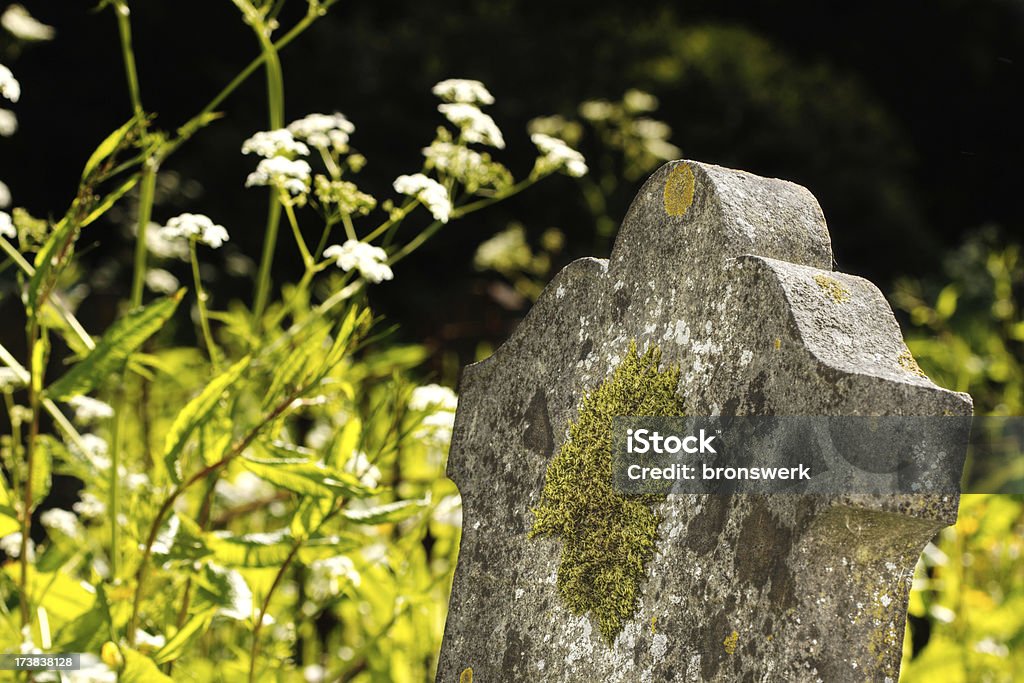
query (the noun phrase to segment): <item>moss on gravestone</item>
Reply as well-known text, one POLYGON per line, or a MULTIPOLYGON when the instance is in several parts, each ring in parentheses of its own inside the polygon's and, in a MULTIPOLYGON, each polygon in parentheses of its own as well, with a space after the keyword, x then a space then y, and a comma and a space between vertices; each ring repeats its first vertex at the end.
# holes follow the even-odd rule
POLYGON ((576 421, 570 421, 568 438, 549 464, 539 504, 533 509, 534 519, 530 537, 549 534, 559 537, 563 544, 556 587, 566 607, 575 614, 592 613, 606 642, 611 643, 636 610, 646 565, 654 555, 658 528, 662 520, 653 508, 664 497, 655 495, 623 496, 612 487, 612 421, 615 416, 682 416, 684 405, 677 393, 679 368, 660 369, 661 351, 654 346, 641 355, 633 341, 623 361, 599 387, 583 396, 576 421))

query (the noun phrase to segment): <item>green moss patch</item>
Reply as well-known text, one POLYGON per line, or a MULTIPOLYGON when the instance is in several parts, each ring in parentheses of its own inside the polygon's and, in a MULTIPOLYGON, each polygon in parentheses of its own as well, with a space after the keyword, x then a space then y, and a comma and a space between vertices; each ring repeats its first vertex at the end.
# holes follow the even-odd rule
POLYGON ((623 496, 612 487, 612 421, 615 416, 683 416, 684 405, 676 392, 680 374, 677 368, 660 369, 661 351, 655 347, 640 355, 633 341, 624 359, 609 378, 582 399, 577 420, 569 422, 569 437, 549 464, 540 502, 533 510, 535 520, 529 537, 551 534, 561 539, 563 544, 556 585, 566 607, 575 614, 591 613, 597 620, 602 637, 610 644, 635 612, 646 565, 654 554, 658 528, 662 520, 652 507, 664 497, 655 495, 623 496))

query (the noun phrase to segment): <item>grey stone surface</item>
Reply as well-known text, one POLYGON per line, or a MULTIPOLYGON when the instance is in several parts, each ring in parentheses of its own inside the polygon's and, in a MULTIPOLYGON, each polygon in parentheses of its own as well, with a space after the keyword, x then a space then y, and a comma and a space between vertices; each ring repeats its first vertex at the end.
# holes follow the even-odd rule
POLYGON ((694 162, 671 162, 656 172, 639 192, 623 223, 610 260, 585 259, 572 263, 555 277, 520 327, 491 358, 465 369, 448 470, 464 498, 464 529, 437 679, 449 683, 470 667, 476 683, 515 681, 896 681, 910 580, 919 551, 938 529, 955 521, 956 496, 732 496, 671 496, 658 506, 664 518, 635 617, 609 647, 588 616, 574 616, 563 607, 555 585, 561 544, 555 537, 527 538, 549 461, 564 440, 584 392, 597 386, 613 371, 634 338, 641 348, 660 345, 665 361, 682 367, 679 390, 690 414, 901 415, 970 414, 970 398, 936 387, 912 362, 886 300, 870 281, 833 271, 830 242, 822 211, 808 190, 790 183, 694 162))

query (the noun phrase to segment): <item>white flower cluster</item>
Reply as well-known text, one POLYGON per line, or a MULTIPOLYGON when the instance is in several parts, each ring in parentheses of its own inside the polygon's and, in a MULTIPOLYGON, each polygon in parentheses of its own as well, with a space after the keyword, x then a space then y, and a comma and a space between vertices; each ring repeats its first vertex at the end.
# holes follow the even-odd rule
POLYGON ((357 451, 347 460, 343 468, 345 472, 352 474, 359 478, 362 484, 370 488, 377 488, 381 475, 379 468, 372 464, 365 452, 357 451))
POLYGON ((464 103, 444 103, 437 106, 439 111, 452 123, 460 128, 464 140, 471 143, 479 143, 502 149, 506 146, 502 133, 492 118, 487 114, 481 111, 476 105, 464 103))
POLYGON ((145 237, 147 248, 154 256, 163 259, 177 259, 185 261, 189 260, 189 249, 187 243, 175 237, 166 234, 158 223, 150 222, 145 237))
POLYGON ((159 294, 169 295, 177 291, 180 287, 180 282, 176 276, 166 270, 158 268, 154 268, 147 271, 145 275, 145 284, 150 290, 159 294))
POLYGON ((396 192, 414 197, 423 203, 435 218, 443 223, 448 223, 452 207, 448 193, 444 186, 423 174, 401 175, 394 182, 393 186, 396 192))
POLYGON ((93 494, 87 492, 81 494, 80 500, 72 505, 72 509, 83 518, 88 519, 94 519, 102 517, 106 512, 106 504, 93 494))
POLYGON ((322 601, 338 596, 347 585, 360 586, 361 578, 352 561, 348 556, 340 555, 335 557, 314 561, 310 566, 311 570, 309 584, 311 597, 318 601, 322 601))
POLYGON ((338 266, 347 272, 355 269, 368 281, 374 283, 393 279, 393 272, 386 262, 387 254, 384 249, 359 241, 350 239, 341 245, 333 245, 326 248, 323 253, 324 258, 335 259, 338 266))
MULTIPOLYGON (((21 548, 22 536, 21 532, 15 532, 0 538, 0 549, 11 559, 16 559, 20 557, 21 553, 21 548)), ((27 545, 28 550, 27 554, 30 561, 34 560, 35 554, 35 546, 30 538, 27 545)))
POLYGON ((276 130, 257 132, 243 143, 242 154, 254 154, 266 158, 294 155, 304 156, 309 154, 309 148, 303 143, 295 139, 291 131, 287 129, 280 129, 276 130))
POLYGON ((53 27, 40 22, 30 15, 28 11, 20 4, 12 4, 4 12, 0 19, 0 25, 16 38, 23 41, 29 42, 48 41, 54 39, 55 31, 53 27))
POLYGON ((348 150, 349 136, 354 133, 355 127, 343 114, 335 113, 331 115, 323 114, 311 114, 288 125, 288 129, 296 139, 303 140, 313 147, 323 150, 333 149, 336 153, 342 153, 348 150))
MULTIPOLYGON (((11 196, 10 191, 7 185, 0 180, 0 209, 9 207, 11 203, 11 196)), ((10 219, 9 215, 7 219, 10 219)))
POLYGON ((114 413, 113 407, 102 401, 86 396, 76 396, 71 398, 68 402, 74 411, 74 417, 77 422, 85 424, 113 417, 114 413))
POLYGON ((13 223, 11 216, 5 212, 0 211, 0 236, 1 236, 11 239, 17 238, 17 231, 13 223))
POLYGON ((436 84, 432 89, 432 93, 446 102, 489 105, 494 103, 494 98, 481 81, 462 79, 447 79, 436 84))
POLYGON ((538 168, 543 172, 563 171, 573 177, 581 177, 589 171, 582 154, 568 146, 564 141, 541 133, 533 133, 530 138, 542 154, 537 161, 538 168))
POLYGON ((258 186, 271 186, 276 187, 293 195, 305 194, 310 187, 312 169, 305 160, 292 160, 283 156, 275 156, 261 160, 254 172, 249 174, 245 183, 247 187, 258 186))
POLYGON ((224 227, 214 223, 207 215, 186 213, 170 219, 164 227, 160 228, 161 237, 168 240, 177 239, 194 239, 215 249, 220 247, 230 238, 224 227))
POLYGON ((83 531, 82 526, 77 516, 72 512, 57 508, 53 508, 42 513, 40 517, 40 521, 44 527, 52 532, 66 536, 72 539, 81 538, 83 531))
POLYGON ((414 388, 409 401, 409 409, 416 411, 431 411, 421 420, 421 426, 414 435, 434 444, 447 444, 451 438, 457 404, 457 397, 451 389, 435 384, 431 384, 414 388))
POLYGON ((21 91, 20 85, 9 68, 0 63, 0 96, 7 99, 12 102, 16 102, 20 99, 21 91))

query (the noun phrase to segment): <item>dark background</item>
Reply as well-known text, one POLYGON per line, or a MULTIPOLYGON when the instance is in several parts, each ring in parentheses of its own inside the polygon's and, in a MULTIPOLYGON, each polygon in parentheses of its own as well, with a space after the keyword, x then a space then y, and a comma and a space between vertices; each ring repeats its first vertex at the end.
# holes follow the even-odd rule
MULTIPOLYGON (((839 269, 870 277, 886 290, 896 276, 936 273, 941 255, 972 229, 994 223, 1016 236, 1022 224, 1022 202, 1024 1, 1016 0, 931 0, 927 2, 642 2, 488 0, 451 2, 344 2, 283 52, 288 121, 311 112, 343 111, 358 127, 352 143, 370 159, 358 183, 379 198, 389 197, 392 178, 420 168, 419 152, 441 122, 430 86, 445 77, 482 79, 498 100, 489 110, 504 131, 509 149, 497 155, 520 177, 528 172, 535 152, 524 130, 529 118, 544 114, 574 115, 580 100, 617 97, 633 86, 655 93, 663 106, 653 115, 670 123, 685 157, 793 180, 810 188, 825 209, 839 269)), ((39 215, 61 215, 74 192, 82 164, 99 140, 130 116, 113 13, 92 11, 92 2, 25 2, 32 14, 57 28, 56 41, 32 46, 14 59, 0 50, 22 83, 18 135, 0 141, 0 176, 11 188, 16 203, 39 215)), ((506 311, 486 295, 485 276, 472 270, 472 254, 480 242, 519 218, 533 235, 555 225, 570 236, 564 260, 592 253, 593 223, 571 178, 557 177, 513 200, 453 224, 397 270, 395 282, 372 288, 372 302, 402 328, 401 335, 470 358, 478 339, 500 342, 521 311, 506 311)), ((158 114, 157 125, 171 130, 197 111, 258 52, 254 38, 229 1, 134 2, 135 43, 145 108, 158 114)), ((204 212, 229 228, 233 252, 257 259, 264 226, 265 192, 243 189, 244 178, 256 163, 238 152, 244 138, 267 125, 262 74, 257 74, 223 106, 228 116, 201 133, 164 166, 183 180, 154 210, 157 222, 183 211, 204 212)), ((108 271, 110 301, 127 292, 131 244, 121 227, 107 223, 83 235, 91 263, 108 271)), ((250 281, 223 271, 214 285, 215 306, 250 293, 250 281)), ((299 258, 284 238, 277 259, 277 282, 298 277, 299 258)), ((609 205, 618 220, 639 184, 624 183, 609 205)))

